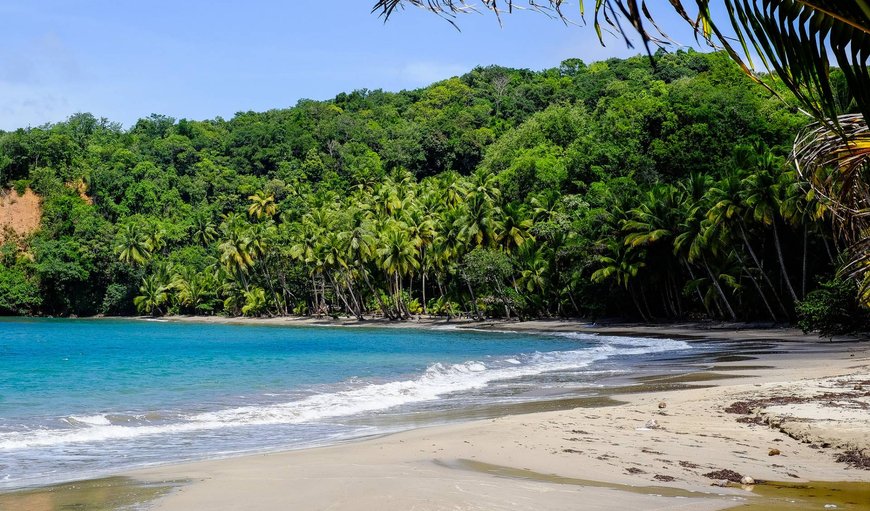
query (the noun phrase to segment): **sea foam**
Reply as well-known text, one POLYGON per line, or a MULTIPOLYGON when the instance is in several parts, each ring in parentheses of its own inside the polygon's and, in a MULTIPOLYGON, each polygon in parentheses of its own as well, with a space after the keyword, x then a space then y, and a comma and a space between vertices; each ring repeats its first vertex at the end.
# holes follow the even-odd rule
POLYGON ((483 360, 472 360, 455 364, 434 363, 417 376, 409 379, 375 383, 345 382, 350 388, 317 393, 290 402, 229 408, 195 414, 177 415, 172 421, 153 424, 146 420, 135 423, 114 424, 106 415, 70 416, 64 421, 67 427, 0 433, 0 450, 13 450, 57 446, 80 443, 94 443, 158 435, 171 435, 221 429, 268 425, 312 423, 336 418, 383 411, 404 405, 434 400, 447 395, 482 388, 494 382, 555 371, 582 369, 597 361, 620 355, 637 355, 687 349, 690 344, 677 340, 602 336, 569 332, 552 335, 578 340, 587 340, 593 343, 590 347, 577 350, 537 352, 483 360))

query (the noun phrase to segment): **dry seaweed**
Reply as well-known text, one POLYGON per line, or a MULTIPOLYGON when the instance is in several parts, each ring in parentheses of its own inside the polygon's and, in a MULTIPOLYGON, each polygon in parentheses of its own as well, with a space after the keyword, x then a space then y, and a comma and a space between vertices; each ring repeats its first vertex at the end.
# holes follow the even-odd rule
POLYGON ((743 476, 735 471, 727 469, 722 469, 703 474, 707 478, 715 480, 727 480, 731 482, 740 483, 743 476))
POLYGON ((870 470, 870 456, 863 450, 855 449, 851 449, 837 455, 835 460, 840 463, 844 463, 854 468, 866 470, 870 470))

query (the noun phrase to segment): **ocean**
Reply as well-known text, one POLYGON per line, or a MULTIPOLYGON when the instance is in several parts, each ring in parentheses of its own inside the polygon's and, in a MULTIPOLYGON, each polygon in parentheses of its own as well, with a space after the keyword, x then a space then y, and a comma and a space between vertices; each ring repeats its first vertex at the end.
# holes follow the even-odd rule
POLYGON ((674 339, 631 338, 575 333, 539 334, 448 329, 248 326, 133 320, 0 319, 0 489, 12 489, 89 478, 156 464, 315 446, 457 419, 457 411, 483 405, 503 405, 595 394, 606 379, 696 355, 701 346, 674 339))

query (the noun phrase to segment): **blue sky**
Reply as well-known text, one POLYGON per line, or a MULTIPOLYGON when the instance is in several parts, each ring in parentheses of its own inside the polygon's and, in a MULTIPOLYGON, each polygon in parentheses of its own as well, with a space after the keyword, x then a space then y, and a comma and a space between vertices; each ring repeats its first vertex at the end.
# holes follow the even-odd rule
MULTIPOLYGON (((236 112, 293 106, 300 98, 327 99, 338 93, 361 88, 395 90, 414 88, 468 71, 475 66, 493 64, 534 69, 553 68, 566 58, 577 57, 589 62, 614 56, 621 57, 637 54, 641 48, 628 49, 621 40, 611 37, 602 48, 591 26, 566 26, 535 12, 521 12, 505 17, 501 28, 493 15, 469 14, 458 19, 462 32, 435 16, 412 7, 397 13, 386 24, 370 11, 374 0, 251 0, 244 2, 225 0, 128 1, 122 0, 0 0, 0 130, 60 121, 75 112, 89 112, 129 126, 137 119, 155 113, 190 119, 229 118, 236 112)), ((671 37, 684 45, 694 42, 690 31, 669 12, 659 20, 671 37)), ((653 0, 649 5, 662 7, 667 10, 666 0, 653 0)), ((576 13, 576 2, 566 8, 576 13)))

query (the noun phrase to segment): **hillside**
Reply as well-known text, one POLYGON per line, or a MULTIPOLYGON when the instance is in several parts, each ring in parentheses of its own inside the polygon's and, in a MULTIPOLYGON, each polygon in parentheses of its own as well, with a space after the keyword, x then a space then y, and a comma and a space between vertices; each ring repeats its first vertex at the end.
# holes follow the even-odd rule
MULTIPOLYGON (((28 184, 45 199, 43 228, 26 243, 35 260, 16 258, 9 247, 0 270, 25 275, 38 291, 39 307, 0 305, 0 312, 59 314, 180 313, 268 315, 285 314, 381 315, 398 318, 424 313, 522 317, 615 315, 652 319, 698 318, 795 320, 796 304, 836 270, 836 242, 822 207, 800 187, 784 160, 794 135, 807 120, 793 108, 753 84, 721 53, 658 54, 655 68, 645 56, 587 64, 575 59, 541 72, 490 66, 410 92, 354 91, 324 102, 303 100, 292 108, 199 121, 152 115, 128 129, 83 113, 59 124, 0 134, 0 181, 28 184), (84 201, 65 185, 81 181, 91 202, 84 201)), ((849 285, 834 280, 832 290, 849 285)))

